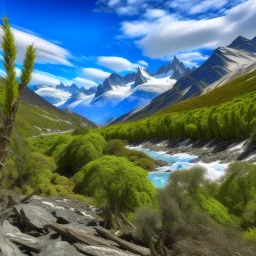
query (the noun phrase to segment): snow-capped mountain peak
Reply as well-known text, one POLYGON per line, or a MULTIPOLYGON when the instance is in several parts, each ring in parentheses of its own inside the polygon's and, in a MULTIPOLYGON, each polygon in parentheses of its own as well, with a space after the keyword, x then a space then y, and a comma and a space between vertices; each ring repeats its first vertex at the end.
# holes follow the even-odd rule
POLYGON ((95 95, 95 97, 98 97, 106 92, 113 90, 115 90, 115 87, 125 87, 129 86, 130 83, 134 82, 135 77, 135 73, 132 73, 125 76, 124 77, 119 75, 115 73, 112 73, 109 77, 105 79, 103 83, 98 86, 97 91, 95 95))
POLYGON ((161 66, 157 71, 155 75, 161 75, 169 73, 172 79, 176 79, 177 80, 181 78, 183 76, 187 74, 192 71, 189 67, 185 67, 184 63, 179 60, 175 55, 173 59, 167 66, 165 65, 161 66))
POLYGON ((138 68, 135 79, 135 83, 134 85, 135 87, 141 84, 142 84, 146 83, 150 78, 151 80, 151 76, 150 73, 146 68, 139 66, 138 67, 138 68))
POLYGON ((43 97, 45 97, 48 101, 62 109, 67 109, 84 116, 99 124, 105 124, 110 120, 114 120, 122 115, 148 104, 156 97, 165 92, 173 88, 173 87, 177 80, 173 78, 175 71, 180 78, 187 70, 183 63, 181 62, 175 57, 172 62, 164 66, 163 71, 154 75, 146 68, 139 65, 136 73, 129 73, 124 76, 119 74, 113 73, 100 84, 96 87, 91 87, 90 89, 80 88, 75 84, 66 87, 63 83, 61 83, 55 87, 48 87, 44 93, 37 89, 36 92, 43 97))

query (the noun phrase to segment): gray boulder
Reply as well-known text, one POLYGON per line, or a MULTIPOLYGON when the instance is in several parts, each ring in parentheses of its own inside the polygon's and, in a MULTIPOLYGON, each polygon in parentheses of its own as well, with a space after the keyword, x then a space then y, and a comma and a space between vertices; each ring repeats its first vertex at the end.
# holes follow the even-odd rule
POLYGON ((24 254, 19 250, 17 246, 1 235, 0 236, 0 256, 23 256, 24 254))
POLYGON ((68 242, 62 241, 57 241, 59 242, 54 242, 49 244, 48 246, 44 247, 38 255, 41 256, 79 256, 83 255, 79 253, 74 246, 70 245, 68 242))
POLYGON ((56 218, 49 213, 48 211, 41 207, 36 206, 31 204, 26 204, 24 205, 18 205, 14 207, 14 209, 19 216, 30 226, 33 228, 40 229, 44 229, 44 226, 49 223, 52 222, 56 222, 56 218))

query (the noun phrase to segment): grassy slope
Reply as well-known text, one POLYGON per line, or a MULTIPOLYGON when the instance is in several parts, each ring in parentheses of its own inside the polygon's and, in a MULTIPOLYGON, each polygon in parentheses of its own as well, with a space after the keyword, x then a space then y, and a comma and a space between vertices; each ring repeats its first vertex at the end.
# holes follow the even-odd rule
POLYGON ((172 106, 168 107, 161 111, 156 114, 158 114, 175 112, 179 112, 191 110, 205 107, 209 107, 221 104, 231 100, 236 97, 241 96, 247 93, 251 92, 256 91, 256 70, 250 73, 242 76, 230 82, 211 91, 207 93, 201 95, 182 102, 176 104, 172 106))
MULTIPOLYGON (((31 89, 26 88, 22 96, 17 115, 15 129, 19 136, 24 137, 28 137, 38 135, 42 133, 47 133, 54 132, 71 130, 78 126, 83 125, 87 125, 90 127, 96 127, 93 123, 86 119, 76 114, 64 112, 55 107, 30 90, 31 89)), ((0 95, 3 90, 3 79, 0 78, 0 95)))
POLYGON ((142 131, 141 134, 140 139, 144 139, 155 138, 156 135, 165 138, 169 136, 172 128, 167 124, 168 134, 159 134, 159 125, 164 124, 164 119, 174 116, 174 123, 176 119, 181 118, 189 113, 192 117, 196 114, 196 119, 204 118, 204 111, 215 106, 223 107, 227 108, 229 105, 231 106, 237 101, 249 99, 255 95, 256 87, 256 71, 253 71, 213 90, 208 93, 199 96, 179 103, 165 109, 149 117, 136 121, 113 125, 100 129, 104 135, 110 138, 117 138, 137 140, 135 134, 143 127, 147 126, 150 135, 146 136, 142 131), (158 130, 154 132, 157 128, 158 130))

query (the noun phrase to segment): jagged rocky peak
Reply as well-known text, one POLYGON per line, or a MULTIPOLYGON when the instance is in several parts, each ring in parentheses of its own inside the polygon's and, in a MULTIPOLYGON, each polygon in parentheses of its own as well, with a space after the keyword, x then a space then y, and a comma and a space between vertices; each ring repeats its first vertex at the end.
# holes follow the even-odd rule
POLYGON ((255 37, 251 40, 254 42, 256 42, 256 37, 255 37))
POLYGON ((238 36, 230 45, 227 46, 230 48, 232 48, 244 50, 251 52, 256 53, 256 41, 254 37, 252 40, 246 38, 242 36, 238 36))
POLYGON ((249 43, 247 42, 250 41, 250 40, 242 36, 238 36, 236 39, 235 38, 229 46, 228 44, 228 47, 235 48, 240 46, 245 43, 249 43))
POLYGON ((124 87, 128 85, 130 83, 134 82, 136 73, 132 73, 128 74, 125 76, 121 76, 115 73, 112 73, 109 77, 105 79, 103 83, 98 86, 97 91, 95 95, 95 97, 98 97, 108 91, 114 90, 113 89, 113 87, 117 86, 124 87))
POLYGON ((124 76, 124 78, 127 83, 134 82, 136 75, 136 73, 134 72, 132 73, 128 73, 128 74, 124 76))
POLYGON ((78 87, 74 82, 70 87, 69 85, 68 91, 73 95, 79 93, 80 91, 78 87))
POLYGON ((166 74, 169 72, 172 79, 178 80, 179 79, 185 75, 192 71, 189 67, 185 67, 184 63, 181 61, 175 56, 174 56, 173 60, 166 65, 161 66, 157 71, 155 75, 159 75, 166 74))
POLYGON ((147 82, 151 75, 149 70, 143 67, 139 66, 136 74, 135 81, 135 85, 134 85, 135 87, 139 85, 143 84, 147 82))
POLYGON ((74 83, 69 87, 73 89, 78 89, 78 86, 74 83))
POLYGON ((185 69, 185 67, 183 63, 184 62, 181 62, 175 55, 172 61, 172 62, 169 63, 167 67, 168 71, 171 70, 175 70, 179 68, 180 69, 185 69))
POLYGON ((61 82, 60 84, 56 86, 57 89, 64 90, 66 89, 66 86, 61 82))
POLYGON ((79 88, 79 90, 82 94, 83 93, 87 95, 91 95, 96 93, 97 89, 97 88, 98 87, 94 86, 92 87, 91 87, 87 89, 86 89, 83 87, 79 88))

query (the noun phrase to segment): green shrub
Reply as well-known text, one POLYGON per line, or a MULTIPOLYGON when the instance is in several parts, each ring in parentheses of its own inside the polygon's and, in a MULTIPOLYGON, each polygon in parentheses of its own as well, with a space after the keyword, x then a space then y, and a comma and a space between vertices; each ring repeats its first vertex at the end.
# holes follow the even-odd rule
MULTIPOLYGON (((156 166, 155 162, 150 159, 146 158, 141 158, 133 162, 135 166, 138 166, 144 169, 145 170, 149 171, 153 171, 156 167, 156 166)), ((130 161, 130 158, 129 159, 130 161)))
POLYGON ((256 241, 256 228, 249 228, 248 231, 244 232, 243 234, 244 238, 247 238, 245 239, 256 241))
POLYGON ((75 187, 74 192, 91 197, 95 197, 100 205, 106 205, 114 212, 118 209, 123 213, 133 212, 138 207, 145 205, 155 206, 155 200, 156 190, 147 178, 147 172, 140 168, 135 166, 126 159, 112 156, 105 156, 90 163, 81 169, 74 177, 75 187))
POLYGON ((58 172, 65 174, 68 176, 72 175, 78 171, 82 167, 86 164, 103 156, 103 152, 107 144, 104 138, 100 135, 92 133, 85 135, 75 136, 71 142, 67 145, 63 147, 61 152, 59 154, 57 160, 58 168, 58 172))
POLYGON ((51 181, 53 184, 60 185, 69 185, 70 183, 69 179, 67 177, 59 175, 58 173, 54 173, 51 177, 51 181))
POLYGON ((230 212, 236 214, 237 216, 241 216, 246 208, 248 202, 252 200, 255 196, 256 184, 256 166, 250 163, 246 162, 235 162, 230 164, 227 170, 226 169, 226 174, 220 188, 218 195, 218 200, 229 209, 230 212))
POLYGON ((203 210, 207 212, 207 214, 211 217, 216 221, 221 224, 234 224, 234 220, 231 217, 228 212, 228 209, 219 202, 212 197, 207 197, 201 193, 200 194, 198 198, 200 206, 203 210))
POLYGON ((72 135, 79 135, 84 134, 82 135, 86 134, 90 132, 91 128, 90 128, 86 126, 78 126, 80 127, 76 127, 73 132, 72 135))
POLYGON ((112 140, 109 140, 107 143, 107 145, 105 149, 105 153, 108 155, 111 155, 122 156, 126 155, 125 143, 122 140, 116 139, 112 140))

